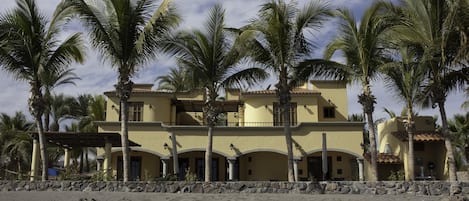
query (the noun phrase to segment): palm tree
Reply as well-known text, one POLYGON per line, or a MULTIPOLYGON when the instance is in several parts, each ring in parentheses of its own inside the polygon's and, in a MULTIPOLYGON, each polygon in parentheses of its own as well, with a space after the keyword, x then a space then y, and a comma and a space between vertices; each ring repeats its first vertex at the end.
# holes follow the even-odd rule
POLYGON ((28 121, 25 116, 22 112, 16 112, 14 116, 10 116, 4 113, 0 114, 0 149, 2 156, 0 159, 3 166, 7 168, 16 166, 19 180, 21 178, 21 173, 24 172, 30 163, 31 149, 31 138, 27 132, 33 128, 33 123, 28 121), (5 165, 4 162, 8 162, 5 165))
POLYGON ((241 68, 237 66, 242 58, 242 54, 228 43, 224 28, 224 9, 219 5, 215 5, 210 11, 207 22, 204 24, 205 31, 196 30, 192 32, 187 32, 183 31, 177 34, 175 38, 168 41, 165 50, 170 53, 178 55, 178 63, 185 68, 186 68, 189 74, 193 75, 195 85, 203 87, 205 91, 205 104, 203 108, 208 129, 208 141, 205 156, 205 181, 211 181, 213 131, 220 113, 220 109, 216 105, 217 99, 222 89, 236 85, 240 86, 244 83, 251 85, 262 79, 266 79, 267 75, 263 69, 257 68, 241 68))
POLYGON ((291 90, 298 85, 299 80, 294 76, 295 70, 303 60, 308 57, 314 47, 304 34, 310 31, 319 28, 325 20, 331 14, 326 5, 316 2, 311 2, 305 5, 302 9, 298 9, 296 2, 286 3, 282 0, 272 0, 262 5, 258 13, 258 17, 250 24, 240 29, 238 39, 242 45, 243 50, 247 52, 251 59, 269 69, 277 76, 278 81, 276 87, 279 104, 283 115, 283 123, 286 140, 288 164, 288 180, 291 182, 295 181, 293 170, 293 157, 290 115, 291 105, 291 90))
POLYGON ((93 3, 83 0, 69 0, 70 5, 80 17, 84 24, 88 27, 92 45, 100 52, 104 60, 108 61, 118 70, 118 80, 115 86, 117 95, 120 100, 121 127, 123 160, 123 179, 126 183, 129 177, 130 159, 128 141, 128 100, 131 95, 133 83, 131 79, 137 70, 154 57, 161 42, 163 37, 178 24, 179 18, 176 14, 174 9, 171 5, 169 0, 164 0, 156 10, 154 0, 140 0, 136 1, 126 0, 106 0, 93 3))
POLYGON ((455 147, 456 151, 456 159, 457 165, 459 170, 467 170, 469 152, 469 112, 464 115, 458 114, 454 115, 453 119, 448 122, 449 129, 453 134, 452 142, 455 147))
POLYGON ((323 63, 309 65, 306 63, 300 65, 302 74, 308 75, 329 77, 337 79, 345 79, 351 82, 359 82, 362 86, 362 92, 358 97, 358 102, 362 105, 368 127, 368 131, 370 144, 369 150, 371 157, 371 174, 370 181, 377 181, 377 157, 376 138, 375 123, 373 119, 374 106, 377 101, 371 90, 371 81, 376 78, 379 72, 379 68, 386 60, 383 47, 383 35, 394 23, 393 17, 384 13, 383 8, 386 4, 381 1, 370 6, 363 15, 359 24, 350 10, 344 9, 340 9, 334 14, 340 19, 340 24, 339 35, 331 42, 327 46, 323 57, 328 61, 336 51, 341 51, 346 59, 346 65, 333 64, 331 65, 320 65, 323 63))
POLYGON ((74 98, 72 97, 66 96, 62 94, 58 94, 60 95, 55 95, 51 96, 49 110, 50 108, 49 114, 52 118, 52 122, 50 126, 49 130, 54 131, 59 131, 60 129, 60 122, 66 119, 68 119, 72 118, 73 111, 72 110, 72 106, 74 102, 74 98))
POLYGON ((408 176, 407 180, 415 181, 414 168, 414 159, 413 138, 415 132, 414 107, 422 93, 422 85, 425 79, 425 66, 418 62, 419 60, 417 52, 408 46, 399 47, 399 55, 400 61, 392 62, 383 65, 382 72, 386 75, 385 82, 390 89, 393 90, 400 99, 405 102, 407 121, 405 124, 408 137, 408 161, 407 168, 408 176))
POLYGON ((45 131, 47 131, 51 130, 50 127, 50 122, 51 102, 53 98, 51 91, 55 88, 59 86, 67 84, 71 84, 75 85, 75 80, 79 80, 80 78, 75 75, 77 74, 73 73, 73 69, 60 69, 62 70, 56 72, 52 71, 47 71, 47 69, 44 73, 43 79, 44 91, 44 103, 46 107, 45 106, 44 115, 44 126, 45 131))
POLYGON ((71 15, 70 10, 65 8, 63 2, 57 6, 51 22, 41 15, 34 0, 17 0, 17 7, 11 11, 0 16, 0 40, 2 44, 0 47, 0 64, 6 71, 19 80, 26 81, 30 86, 29 109, 36 122, 38 131, 40 149, 40 153, 42 160, 42 180, 47 180, 47 165, 46 142, 43 132, 43 123, 41 119, 45 109, 42 88, 44 87, 43 78, 45 71, 54 72, 59 72, 73 62, 77 61, 79 62, 83 61, 83 50, 81 36, 77 33, 62 41, 58 40, 59 34, 61 29, 60 27, 71 15))
POLYGON ((467 81, 467 77, 465 74, 467 67, 463 67, 454 64, 457 61, 459 49, 462 45, 460 35, 456 29, 459 5, 463 1, 456 1, 450 0, 446 1, 428 0, 404 0, 402 10, 397 10, 397 14, 401 16, 403 24, 395 28, 396 33, 400 35, 400 39, 406 43, 415 45, 419 49, 422 56, 422 60, 427 66, 427 73, 428 79, 424 89, 425 103, 434 107, 438 106, 440 112, 442 124, 441 130, 445 138, 446 155, 449 172, 449 180, 453 182, 457 181, 456 169, 453 150, 451 142, 451 136, 448 130, 448 126, 445 105, 447 96, 449 92, 457 88, 462 88, 467 81))
POLYGON ((158 89, 161 90, 165 90, 173 92, 183 92, 188 91, 194 88, 196 88, 193 83, 194 81, 192 76, 190 76, 186 69, 182 68, 183 67, 179 67, 177 68, 172 68, 170 69, 170 73, 167 75, 157 77, 156 79, 158 82, 158 89))

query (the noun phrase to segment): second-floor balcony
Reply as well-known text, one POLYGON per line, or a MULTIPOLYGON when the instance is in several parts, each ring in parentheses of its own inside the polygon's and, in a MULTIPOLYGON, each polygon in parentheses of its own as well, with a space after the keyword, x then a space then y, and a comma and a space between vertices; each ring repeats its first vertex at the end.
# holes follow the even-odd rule
MULTIPOLYGON (((273 127, 277 126, 282 127, 284 126, 283 122, 231 122, 224 121, 220 122, 217 122, 216 125, 218 127, 273 127)), ((203 122, 199 123, 187 123, 167 122, 163 122, 164 125, 173 126, 200 126, 204 127, 209 125, 203 122)), ((290 122, 290 126, 294 126, 298 125, 298 122, 290 122)))

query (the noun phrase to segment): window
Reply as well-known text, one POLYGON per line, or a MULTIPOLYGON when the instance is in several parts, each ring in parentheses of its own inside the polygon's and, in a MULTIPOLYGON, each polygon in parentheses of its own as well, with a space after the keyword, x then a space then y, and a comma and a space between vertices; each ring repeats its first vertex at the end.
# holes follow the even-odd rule
POLYGON ((324 107, 323 110, 323 117, 326 118, 335 118, 335 107, 324 107))
MULTIPOLYGON (((284 120, 283 121, 282 108, 281 109, 280 104, 277 102, 274 102, 273 105, 273 120, 274 126, 283 126, 284 120)), ((297 123, 297 103, 292 102, 291 104, 290 113, 290 125, 296 125, 297 123)))
MULTIPOLYGON (((143 121, 143 102, 128 102, 129 109, 128 114, 128 121, 143 121)), ((121 115, 119 112, 119 121, 121 121, 121 115)))

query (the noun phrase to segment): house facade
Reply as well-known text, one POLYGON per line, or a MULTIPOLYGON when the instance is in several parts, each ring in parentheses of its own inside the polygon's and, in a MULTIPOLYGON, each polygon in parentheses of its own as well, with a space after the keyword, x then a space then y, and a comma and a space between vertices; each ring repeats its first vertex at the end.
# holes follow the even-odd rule
MULTIPOLYGON (((197 91, 177 93, 153 90, 151 84, 135 84, 129 103, 129 139, 141 146, 132 146, 130 154, 130 180, 151 180, 180 172, 179 179, 183 179, 189 174, 200 180, 204 180, 204 154, 207 142, 207 128, 204 124, 204 114, 202 109, 205 97, 203 91, 197 91)), ((311 81, 292 91, 291 122, 294 162, 294 173, 297 180, 365 180, 362 144, 363 140, 363 122, 348 122, 348 112, 346 83, 338 81, 311 81), (327 148, 327 171, 323 171, 321 154, 323 147, 323 133, 325 133, 327 148)), ((232 89, 226 91, 225 97, 216 104, 221 113, 214 131, 213 146, 212 180, 217 181, 241 180, 246 181, 287 181, 287 155, 282 116, 275 90, 243 91, 232 89)), ((97 122, 100 133, 120 133, 119 100, 114 90, 103 93, 107 96, 106 113, 106 121, 97 122)), ((121 148, 106 146, 98 150, 98 154, 104 158, 102 168, 111 177, 119 180, 122 176, 122 157, 121 148)))
MULTIPOLYGON (((448 176, 448 170, 446 158, 446 150, 444 144, 444 137, 436 130, 434 117, 426 116, 416 116, 415 121, 414 148, 414 173, 416 180, 445 180, 448 176)), ((379 176, 380 180, 387 180, 391 171, 396 172, 401 170, 404 174, 405 178, 409 178, 408 155, 409 146, 407 133, 405 128, 407 117, 395 117, 378 125, 379 149, 379 176)))

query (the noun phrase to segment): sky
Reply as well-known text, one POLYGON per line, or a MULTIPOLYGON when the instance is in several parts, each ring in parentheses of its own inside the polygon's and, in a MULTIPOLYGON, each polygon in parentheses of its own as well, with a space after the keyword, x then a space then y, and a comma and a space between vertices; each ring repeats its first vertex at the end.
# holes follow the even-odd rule
MULTIPOLYGON (((180 29, 197 29, 202 27, 208 14, 209 9, 216 3, 221 3, 226 10, 226 27, 240 27, 248 23, 250 19, 254 18, 261 4, 266 1, 260 0, 172 0, 183 19, 180 29)), ((62 93, 67 95, 76 96, 80 94, 90 94, 97 95, 112 89, 117 80, 116 70, 102 60, 99 54, 86 43, 87 49, 86 61, 82 64, 74 64, 70 66, 81 79, 76 81, 76 85, 64 85, 55 89, 56 94, 62 93)), ((0 70, 0 88, 4 90, 0 95, 0 113, 5 113, 12 115, 17 111, 22 111, 28 115, 27 102, 29 89, 26 82, 16 80, 4 71, 0 70)), ((372 89, 377 101, 374 117, 376 119, 389 117, 383 110, 387 108, 400 114, 404 104, 397 96, 380 81, 372 83, 372 89)), ((141 68, 133 78, 133 83, 155 83, 156 77, 167 74, 170 68, 175 66, 174 59, 166 55, 161 55, 147 65, 141 68)), ((324 48, 337 34, 337 21, 332 19, 326 22, 321 29, 312 33, 312 40, 318 48, 311 54, 312 58, 322 58, 324 48)), ((342 8, 350 8, 358 20, 365 10, 374 0, 331 0, 326 2, 331 9, 342 8)), ((447 102, 447 113, 450 118, 456 113, 465 114, 467 110, 461 109, 461 104, 468 98, 461 92, 454 92, 449 94, 447 102)), ((349 114, 362 113, 361 105, 357 104, 357 96, 361 91, 361 87, 357 85, 349 85, 347 90, 349 114)), ((44 16, 51 16, 59 0, 36 0, 44 16)), ((65 38, 73 32, 83 32, 86 38, 86 30, 81 27, 79 23, 73 22, 65 27, 61 37, 65 38)), ((1 0, 0 14, 15 7, 15 0, 1 0)), ((438 115, 438 109, 427 109, 417 108, 419 115, 438 115)), ((273 77, 260 85, 256 88, 265 87, 276 82, 273 77)), ((344 59, 339 55, 335 55, 332 59, 342 63, 344 59)), ((299 7, 310 1, 302 0, 297 1, 299 7)))

